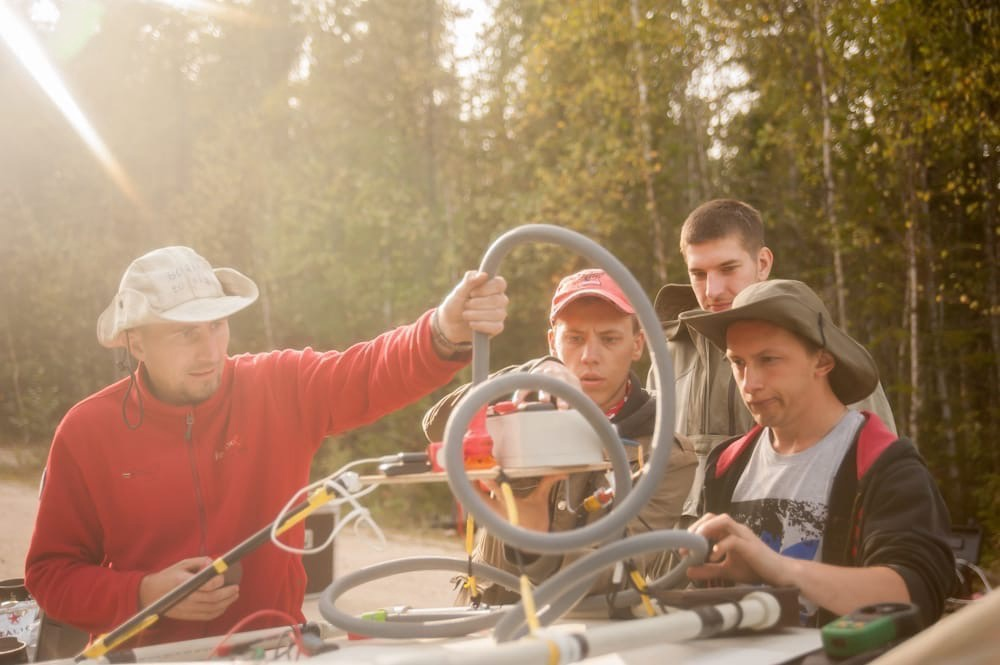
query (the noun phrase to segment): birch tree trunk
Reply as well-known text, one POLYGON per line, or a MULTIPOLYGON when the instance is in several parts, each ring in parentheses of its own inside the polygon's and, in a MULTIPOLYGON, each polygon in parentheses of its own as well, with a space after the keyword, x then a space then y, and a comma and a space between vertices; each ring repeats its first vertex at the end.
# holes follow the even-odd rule
POLYGON ((846 332, 850 331, 849 319, 846 306, 846 287, 843 267, 841 231, 836 212, 836 188, 833 174, 831 153, 832 133, 828 86, 826 74, 824 47, 825 23, 821 14, 819 0, 813 2, 813 16, 815 35, 815 44, 816 72, 820 90, 822 125, 822 166, 824 186, 824 209, 827 222, 831 230, 832 238, 835 285, 839 326, 846 332))
MULTIPOLYGON (((908 337, 903 336, 899 341, 897 349, 896 380, 901 382, 906 374, 909 341, 908 337)), ((903 294, 903 305, 900 322, 900 330, 909 330, 910 311, 914 306, 911 299, 911 290, 909 286, 909 275, 907 271, 907 279, 903 294)), ((911 392, 911 399, 899 405, 904 411, 897 416, 897 423, 905 422, 909 429, 910 421, 909 414, 912 409, 912 389, 911 392)))
MULTIPOLYGON (((997 231, 998 227, 996 197, 991 185, 997 181, 998 174, 995 167, 998 162, 994 159, 986 162, 985 174, 980 180, 986 205, 983 220, 983 233, 986 248, 987 290, 989 301, 989 310, 990 332, 993 351, 995 378, 994 391, 1000 391, 1000 293, 998 293, 998 269, 997 264, 1000 259, 997 244, 997 231)), ((981 145, 985 154, 989 152, 989 147, 984 140, 981 145)))
MULTIPOLYGON (((927 273, 927 287, 926 292, 928 308, 930 315, 930 338, 933 354, 933 368, 937 397, 940 402, 940 429, 945 439, 945 446, 947 461, 947 476, 960 504, 965 505, 966 494, 965 485, 961 480, 959 451, 947 377, 946 357, 941 343, 944 333, 944 308, 938 297, 938 289, 936 272, 932 262, 927 273)), ((924 232, 924 256, 931 257, 935 256, 934 245, 930 233, 924 232)), ((922 162, 920 173, 923 191, 927 189, 927 175, 926 162, 922 162)), ((929 215, 927 200, 921 200, 921 212, 926 219, 929 215)))
MULTIPOLYGON (((995 190, 991 191, 991 186, 999 175, 996 168, 997 161, 995 158, 987 162, 984 175, 981 180, 984 197, 986 202, 983 226, 983 235, 985 239, 987 280, 987 291, 989 302, 989 320, 991 341, 993 350, 993 363, 995 375, 995 382, 992 389, 995 396, 1000 392, 1000 293, 998 293, 998 269, 997 264, 1000 259, 997 242, 997 232, 998 226, 995 190)), ((988 447, 994 469, 1000 467, 1000 446, 993 445, 988 447)), ((983 143, 984 152, 989 148, 983 143)))
MULTIPOLYGON (((699 185, 700 176, 697 161, 697 149, 689 149, 686 155, 687 177, 686 189, 687 193, 687 209, 690 211, 697 207, 702 200, 702 196, 699 185)), ((692 110, 691 106, 689 102, 684 113, 684 124, 689 136, 694 137, 696 133, 693 108, 692 110)))
POLYGON ((914 442, 918 441, 919 432, 918 415, 922 405, 920 382, 919 344, 920 338, 918 302, 918 279, 916 225, 916 221, 911 219, 906 234, 907 272, 907 283, 908 299, 910 303, 909 314, 909 382, 912 390, 908 418, 908 435, 914 442))
POLYGON ((436 214, 438 205, 436 147, 436 134, 437 126, 436 107, 434 99, 434 81, 430 74, 435 71, 437 65, 436 36, 436 0, 426 0, 426 10, 425 14, 427 21, 425 36, 425 83, 423 93, 423 100, 425 124, 424 133, 426 168, 426 188, 427 204, 432 213, 436 214))
POLYGON ((702 110, 701 106, 704 102, 700 99, 688 97, 683 111, 684 125, 691 143, 686 155, 687 173, 687 202, 689 211, 695 208, 709 197, 711 189, 711 180, 707 163, 707 148, 705 144, 705 130, 703 125, 702 110))
POLYGON ((645 57, 641 40, 641 13, 638 0, 630 0, 630 12, 633 31, 633 52, 635 60, 635 76, 638 93, 638 119, 640 147, 642 152, 643 176, 645 187, 646 209, 650 222, 656 275, 661 284, 667 282, 667 261, 663 223, 658 211, 654 179, 656 168, 656 158, 653 146, 652 132, 649 120, 648 92, 645 76, 645 57))
MULTIPOLYGON (((905 245, 907 272, 907 287, 909 304, 909 382, 912 390, 908 420, 908 435, 917 444, 919 433, 919 414, 922 407, 921 370, 920 366, 919 281, 918 256, 919 250, 919 229, 916 185, 914 181, 915 152, 911 143, 906 143, 907 147, 904 151, 904 159, 899 165, 904 174, 903 208, 906 219, 905 245)), ((904 136, 911 133, 911 128, 906 127, 904 136)))

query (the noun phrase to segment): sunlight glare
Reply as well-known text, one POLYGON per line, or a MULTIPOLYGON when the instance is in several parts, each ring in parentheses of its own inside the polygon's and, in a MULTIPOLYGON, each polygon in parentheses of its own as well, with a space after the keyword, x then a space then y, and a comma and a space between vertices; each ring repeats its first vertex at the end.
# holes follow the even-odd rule
POLYGON ((259 17, 240 9, 212 0, 146 0, 154 4, 164 5, 182 11, 188 11, 232 22, 250 24, 261 24, 265 22, 259 17))
POLYGON ((16 57, 54 103, 87 146, 100 162, 112 180, 137 207, 144 209, 142 202, 124 171, 84 114, 68 90, 31 31, 4 2, 0 2, 0 40, 6 43, 16 57))

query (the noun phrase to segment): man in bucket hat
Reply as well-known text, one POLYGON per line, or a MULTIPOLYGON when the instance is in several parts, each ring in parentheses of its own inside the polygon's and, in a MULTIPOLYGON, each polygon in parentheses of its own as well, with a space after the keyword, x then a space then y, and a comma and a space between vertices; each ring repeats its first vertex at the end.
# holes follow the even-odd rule
POLYGON ((845 405, 869 395, 878 382, 877 368, 867 350, 835 325, 820 298, 801 281, 773 280, 756 283, 737 294, 729 311, 682 316, 683 321, 725 351, 742 397, 757 424, 749 433, 718 446, 709 457, 704 494, 705 513, 689 528, 716 543, 706 564, 688 570, 692 579, 796 586, 800 589, 804 623, 821 623, 865 605, 882 602, 911 602, 919 606, 925 626, 939 618, 954 579, 954 559, 946 540, 950 530, 948 512, 931 475, 912 443, 893 434, 875 414, 850 410, 845 405))
MULTIPOLYGON (((689 283, 664 285, 658 292, 654 306, 659 317, 674 364, 676 430, 690 439, 699 457, 700 467, 691 493, 685 504, 685 515, 695 517, 704 477, 704 465, 711 450, 721 442, 747 431, 753 424, 752 416, 743 403, 722 351, 684 323, 679 315, 684 312, 699 311, 720 312, 730 308, 736 295, 749 285, 768 279, 776 258, 765 243, 765 231, 761 213, 747 203, 732 199, 714 199, 700 205, 687 216, 680 231, 680 249, 688 271, 689 283)), ((873 392, 848 405, 853 409, 873 411, 895 433, 895 426, 892 411, 881 385, 877 385, 873 392)))
MULTIPOLYGON (((497 374, 515 371, 543 373, 560 378, 583 391, 606 414, 621 436, 639 443, 647 460, 655 423, 656 401, 642 386, 631 365, 643 355, 645 340, 633 307, 619 286, 603 269, 586 269, 562 278, 553 296, 549 316, 548 344, 551 355, 502 370, 497 374)), ((515 496, 520 526, 541 531, 563 531, 577 528, 604 515, 604 510, 588 512, 580 505, 608 482, 602 471, 570 475, 554 475, 522 484, 515 496)), ((697 459, 689 443, 675 437, 666 474, 655 495, 628 527, 630 534, 674 527, 680 518, 681 507, 693 480, 697 459)), ((479 533, 474 559, 513 572, 524 571, 535 585, 545 580, 580 555, 540 555, 516 552, 482 529, 479 533)), ((437 403, 424 417, 424 430, 430 440, 441 440, 448 416, 470 387, 464 385, 437 403)), ((484 599, 489 604, 515 601, 518 595, 496 585, 485 588, 484 599)), ((641 572, 652 578, 664 573, 667 556, 637 562, 641 572)), ((621 589, 627 580, 615 585, 610 571, 596 582, 593 589, 609 593, 621 589)), ((485 497, 500 514, 506 517, 505 506, 497 495, 485 497)), ((638 471, 639 448, 631 445, 628 450, 634 471, 638 471)))
MULTIPOLYGON (((126 270, 117 293, 98 320, 97 335, 102 346, 124 348, 139 364, 128 377, 81 401, 68 412, 56 431, 49 457, 36 524, 26 563, 27 586, 49 617, 93 633, 108 632, 273 520, 290 497, 309 481, 310 462, 325 437, 366 424, 423 396, 450 380, 469 360, 468 342, 476 330, 492 335, 502 331, 507 305, 504 279, 470 271, 439 306, 412 323, 340 352, 306 349, 228 356, 229 317, 253 303, 259 293, 253 281, 231 268, 215 268, 188 247, 164 247, 136 259, 126 270)), ((304 620, 301 610, 306 580, 300 557, 266 545, 242 559, 242 580, 228 584, 216 576, 124 647, 223 634, 241 619, 263 609, 283 611, 290 619, 266 617, 256 627, 304 620)), ((302 524, 292 530, 292 544, 303 544, 302 524)))

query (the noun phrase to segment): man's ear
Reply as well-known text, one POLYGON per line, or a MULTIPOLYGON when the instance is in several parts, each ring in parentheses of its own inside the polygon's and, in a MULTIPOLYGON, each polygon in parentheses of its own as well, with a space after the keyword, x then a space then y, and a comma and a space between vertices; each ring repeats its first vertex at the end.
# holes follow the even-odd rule
POLYGON ((821 349, 817 354, 816 359, 816 371, 818 376, 824 376, 829 374, 834 368, 836 364, 836 360, 832 354, 825 349, 821 349))
POLYGON ((773 266, 774 259, 773 254, 769 248, 765 246, 759 250, 757 260, 757 275, 759 282, 767 279, 773 266))
POLYGON ((143 362, 145 356, 143 339, 141 334, 135 330, 125 330, 126 353, 132 355, 138 362, 143 362))
POLYGON ((555 347, 555 332, 553 328, 549 328, 547 333, 547 337, 549 350, 549 354, 555 357, 558 357, 555 347))
POLYGON ((635 361, 639 360, 643 354, 645 343, 644 331, 640 330, 634 335, 633 345, 632 360, 635 361))

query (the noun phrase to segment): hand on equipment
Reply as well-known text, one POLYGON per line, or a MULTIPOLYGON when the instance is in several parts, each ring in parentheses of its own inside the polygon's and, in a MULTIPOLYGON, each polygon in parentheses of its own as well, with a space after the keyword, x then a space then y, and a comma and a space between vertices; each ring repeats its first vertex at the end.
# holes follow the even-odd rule
MULTIPOLYGON (((205 621, 213 619, 221 615, 239 596, 239 588, 237 584, 228 584, 222 575, 217 575, 165 613, 167 617, 180 620, 205 621)), ((141 610, 186 581, 211 564, 213 560, 209 557, 196 557, 182 560, 156 573, 149 574, 142 579, 139 589, 139 602, 141 610)))
MULTIPOLYGON (((554 360, 547 360, 540 363, 531 370, 531 374, 542 374, 559 379, 569 384, 578 390, 583 390, 580 380, 572 371, 563 364, 554 360)), ((518 390, 514 393, 513 401, 519 404, 524 403, 528 394, 535 391, 518 390)), ((552 400, 554 396, 544 391, 537 391, 538 401, 546 402, 552 400)), ((567 402, 561 398, 555 398, 555 402, 558 409, 566 410, 570 408, 567 402)))
MULTIPOLYGON (((549 495, 554 484, 566 478, 566 474, 555 474, 537 478, 538 484, 525 495, 519 496, 512 491, 514 508, 517 512, 516 523, 523 528, 543 532, 548 532, 550 525, 549 495)), ((501 484, 494 480, 481 480, 476 488, 493 511, 506 520, 513 522, 509 513, 508 507, 502 492, 501 484)), ((534 480, 525 478, 520 481, 534 480)))
POLYGON ((688 527, 688 531, 701 535, 714 544, 706 559, 706 563, 687 569, 688 577, 695 580, 723 579, 734 582, 757 584, 764 583, 779 586, 790 584, 787 578, 787 559, 772 549, 752 532, 750 528, 734 520, 730 515, 707 513, 688 527))

